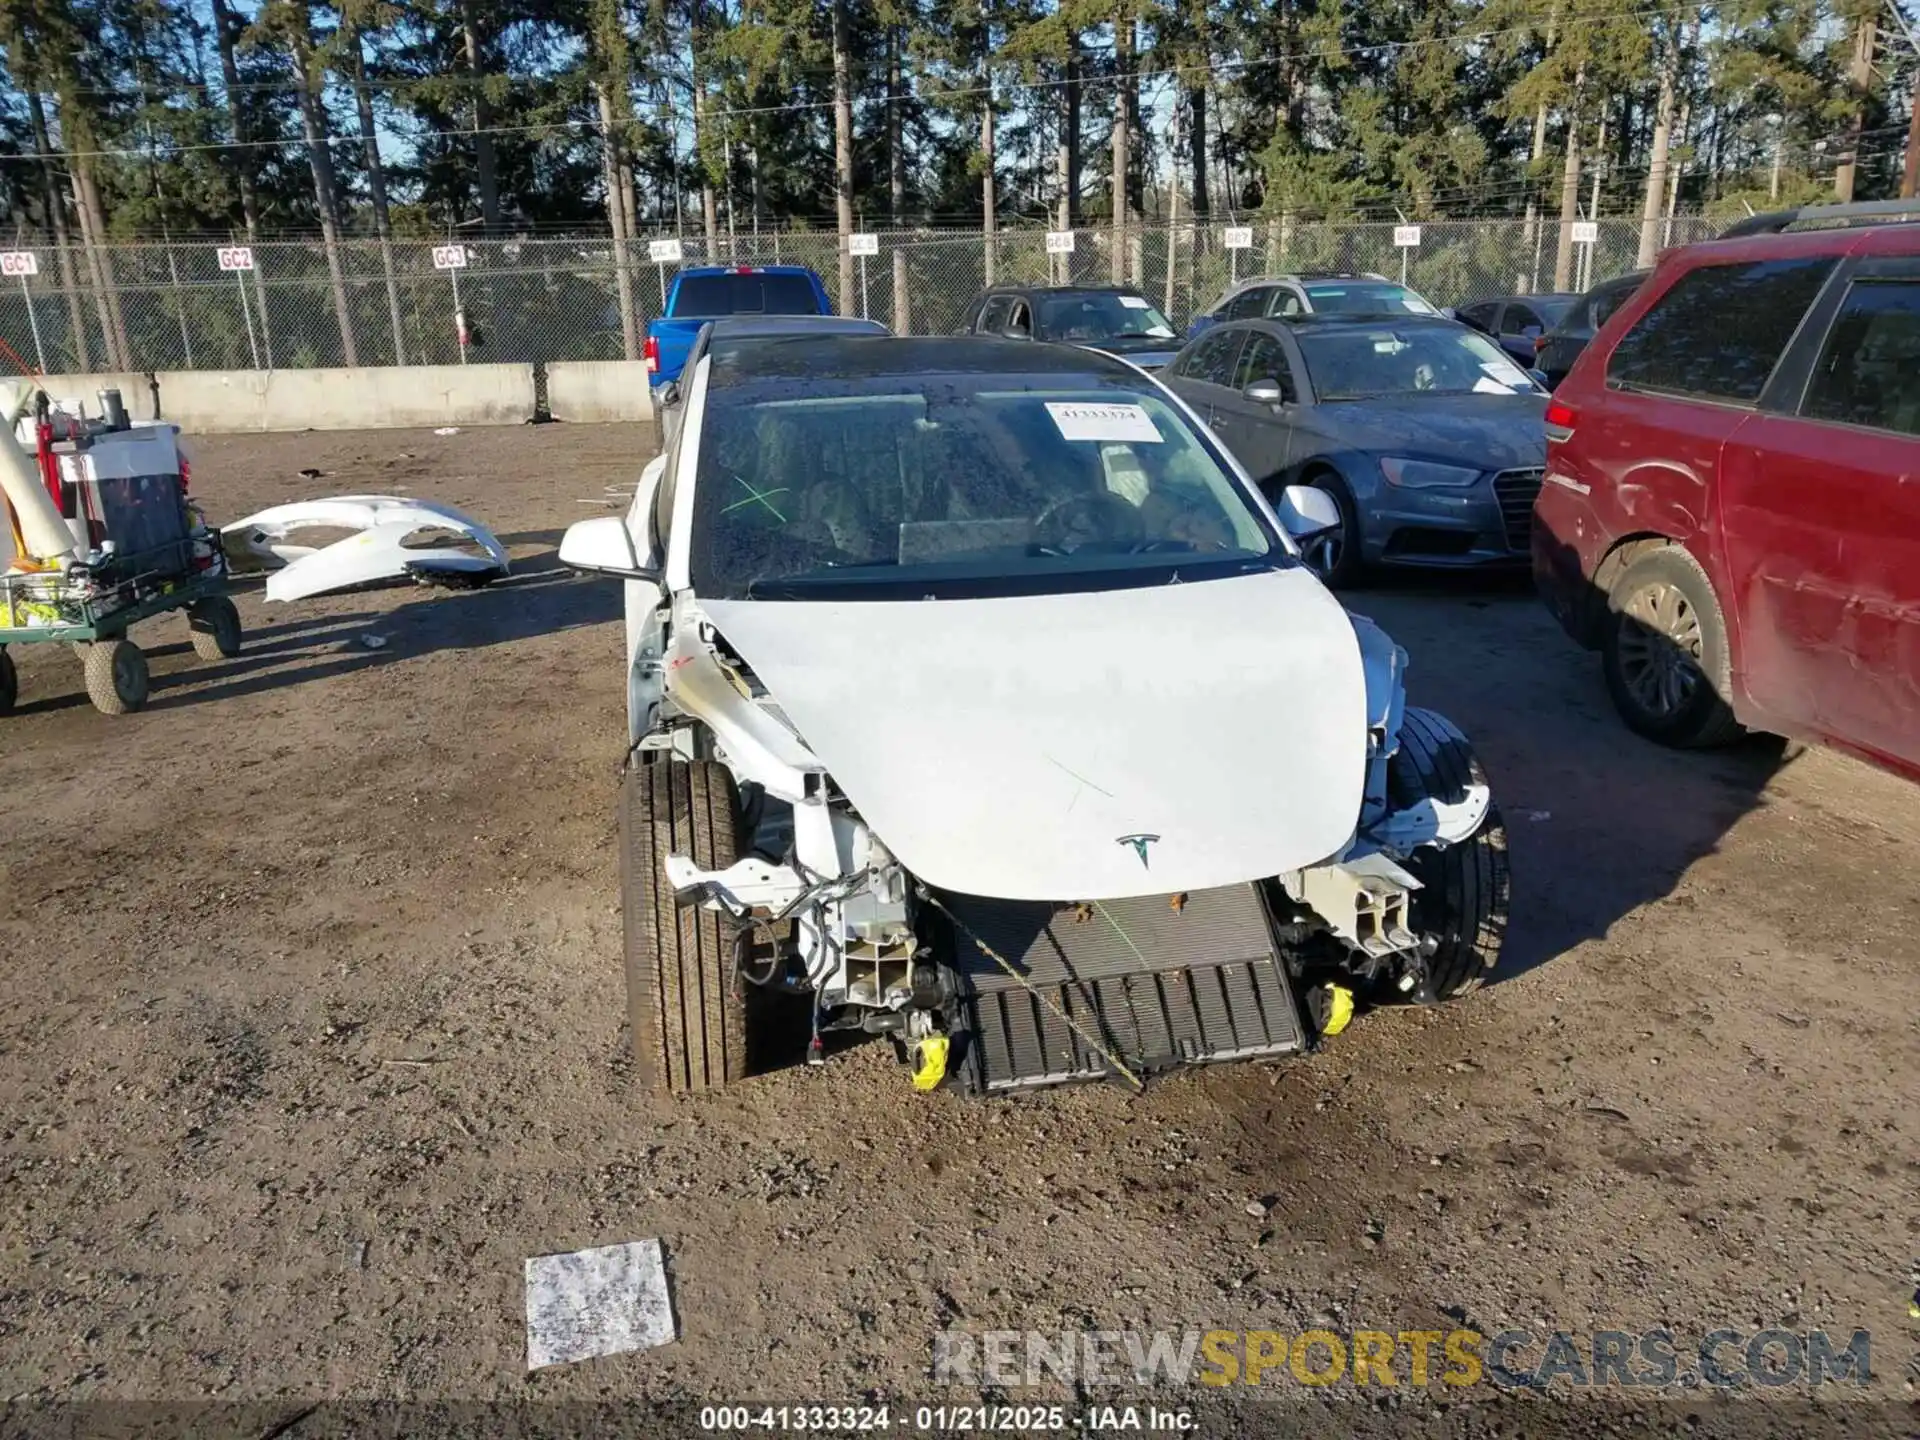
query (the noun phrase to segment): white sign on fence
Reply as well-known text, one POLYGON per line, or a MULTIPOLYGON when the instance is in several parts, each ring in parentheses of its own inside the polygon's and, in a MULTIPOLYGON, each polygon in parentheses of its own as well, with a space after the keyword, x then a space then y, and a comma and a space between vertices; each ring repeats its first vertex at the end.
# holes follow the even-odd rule
POLYGON ((1047 232, 1045 246, 1047 254, 1073 254, 1075 249, 1075 232, 1071 230, 1047 232))
POLYGON ((1421 243, 1421 227, 1417 225, 1399 225, 1394 228, 1393 237, 1395 246, 1402 248, 1418 248, 1421 243))
POLYGON ((877 256, 880 250, 878 235, 870 233, 854 233, 849 236, 849 253, 854 256, 877 256))
POLYGON ((1571 227, 1573 244, 1596 244, 1599 236, 1597 221, 1574 221, 1571 227))
POLYGON ((1253 227, 1226 227, 1224 231, 1224 247, 1230 250, 1241 250, 1253 248, 1253 227))
POLYGON ((21 251, 19 252, 0 252, 0 276, 9 277, 24 277, 37 275, 38 271, 37 255, 33 252, 21 251))
POLYGON ((648 259, 656 264, 680 263, 683 258, 682 242, 677 238, 651 240, 648 244, 648 259))
POLYGON ((250 247, 243 246, 217 247, 217 260, 219 268, 224 272, 251 271, 255 268, 253 252, 250 247))
POLYGON ((458 244, 432 246, 432 261, 434 268, 441 270, 464 268, 468 265, 466 246, 458 244))

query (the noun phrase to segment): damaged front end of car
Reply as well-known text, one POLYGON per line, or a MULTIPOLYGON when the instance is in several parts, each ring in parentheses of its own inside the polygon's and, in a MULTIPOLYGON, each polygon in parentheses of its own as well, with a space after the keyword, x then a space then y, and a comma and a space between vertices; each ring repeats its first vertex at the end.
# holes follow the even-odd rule
MULTIPOLYGON (((976 1094, 1103 1078, 1134 1084, 1173 1066, 1289 1054, 1341 1030, 1358 999, 1430 1002, 1471 987, 1492 964, 1505 907, 1504 837, 1471 905, 1495 904, 1499 915, 1462 914, 1453 851, 1480 846, 1499 828, 1489 789, 1458 732, 1437 716, 1405 706, 1406 653, 1368 619, 1350 619, 1365 691, 1365 775, 1343 844, 1325 858, 1278 871, 1247 871, 1183 890, 1156 888, 1156 866, 1176 843, 1152 831, 1127 831, 1102 841, 1139 873, 1123 890, 1087 880, 1087 894, 1044 899, 973 894, 944 874, 916 874, 893 850, 838 779, 743 652, 689 592, 661 602, 658 652, 634 657, 648 672, 629 687, 648 707, 635 721, 635 764, 718 764, 733 778, 742 843, 731 863, 704 867, 688 848, 663 855, 660 874, 676 908, 716 915, 733 951, 734 982, 743 993, 785 991, 808 997, 808 1059, 824 1060, 826 1033, 847 1029, 891 1036, 921 1090, 953 1077, 976 1094)), ((1021 844, 1005 832, 957 836, 974 847, 1021 844)), ((908 853, 932 854, 918 832, 903 826, 908 853)), ((1230 763, 1231 757, 1204 756, 1194 765, 1230 763)))

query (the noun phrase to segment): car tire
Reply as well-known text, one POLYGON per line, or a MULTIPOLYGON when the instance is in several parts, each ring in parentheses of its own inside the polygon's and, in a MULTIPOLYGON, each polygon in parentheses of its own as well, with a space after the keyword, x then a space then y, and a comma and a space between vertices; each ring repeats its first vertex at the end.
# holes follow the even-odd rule
POLYGON ((193 651, 198 658, 209 661, 234 657, 241 653, 243 638, 240 616, 233 602, 225 596, 212 596, 196 602, 187 609, 193 651))
MULTIPOLYGON (((1507 927, 1511 891, 1507 836, 1499 809, 1492 804, 1471 837, 1443 849, 1422 846, 1407 860, 1406 867, 1423 886, 1411 896, 1411 924, 1418 934, 1439 936, 1439 946, 1427 963, 1432 997, 1447 1000, 1477 989, 1497 966, 1507 927)), ((1411 707, 1405 711, 1396 754, 1389 760, 1389 798, 1399 807, 1427 798, 1445 801, 1461 799, 1470 784, 1487 782, 1470 744, 1452 724, 1433 712, 1411 707)))
POLYGON ((1646 738, 1674 748, 1710 748, 1730 743, 1744 733, 1730 706, 1731 661, 1724 616, 1707 574, 1682 545, 1670 545, 1648 552, 1628 565, 1611 585, 1602 637, 1603 672, 1614 706, 1629 728, 1646 738))
POLYGON ((738 798, 731 772, 718 763, 662 759, 630 769, 622 788, 622 890, 626 980, 633 1050, 641 1090, 652 1095, 716 1090, 748 1074, 746 1010, 732 942, 717 912, 701 906, 678 906, 664 874, 663 859, 673 852, 689 856, 703 870, 725 869, 738 859, 738 798))
POLYGON ((83 672, 88 695, 95 708, 103 714, 116 716, 141 710, 147 702, 150 688, 149 668, 144 654, 137 645, 123 638, 95 641, 86 647, 83 657, 83 672))
POLYGON ((1357 506, 1344 479, 1332 471, 1320 470, 1307 474, 1301 482, 1330 496, 1341 514, 1341 527, 1338 536, 1317 536, 1304 543, 1301 548, 1308 564, 1330 589, 1354 588, 1363 581, 1366 567, 1362 555, 1362 538, 1357 506), (1335 548, 1332 558, 1322 558, 1321 549, 1330 542, 1335 548))

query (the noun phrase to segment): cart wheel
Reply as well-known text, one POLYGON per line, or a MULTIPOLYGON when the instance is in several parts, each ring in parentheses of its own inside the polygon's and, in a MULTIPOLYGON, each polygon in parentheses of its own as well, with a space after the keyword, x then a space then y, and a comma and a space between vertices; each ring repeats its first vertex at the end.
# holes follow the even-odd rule
POLYGON ((242 628, 237 609, 231 600, 223 596, 213 596, 193 603, 187 610, 194 653, 203 660, 215 660, 239 655, 242 647, 242 628))
POLYGON ((146 658, 138 646, 125 639, 96 642, 87 649, 84 659, 84 671, 89 699, 102 714, 117 715, 139 710, 146 704, 149 691, 149 676, 146 658))
POLYGON ((17 672, 13 663, 4 646, 0 646, 0 715, 10 712, 16 702, 18 690, 17 672))

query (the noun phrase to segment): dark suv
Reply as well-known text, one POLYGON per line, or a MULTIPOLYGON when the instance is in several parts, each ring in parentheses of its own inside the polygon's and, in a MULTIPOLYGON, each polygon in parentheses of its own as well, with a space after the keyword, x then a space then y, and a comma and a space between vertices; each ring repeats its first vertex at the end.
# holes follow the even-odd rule
POLYGON ((1817 739, 1920 779, 1920 222, 1920 200, 1784 211, 1743 221, 1718 240, 1670 252, 1583 352, 1547 409, 1548 464, 1533 527, 1535 575, 1553 611, 1576 640, 1599 651, 1614 704, 1632 729, 1673 746, 1711 746, 1750 728, 1817 739))

